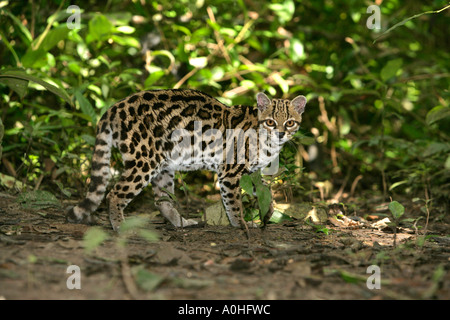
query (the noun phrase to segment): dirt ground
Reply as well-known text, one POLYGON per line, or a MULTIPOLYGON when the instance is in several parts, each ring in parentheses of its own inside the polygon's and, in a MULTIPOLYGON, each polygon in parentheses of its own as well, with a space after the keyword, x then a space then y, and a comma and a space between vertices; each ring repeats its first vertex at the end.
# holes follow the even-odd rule
MULTIPOLYGON (((450 242, 448 224, 442 221, 430 223, 428 233, 434 235, 421 246, 416 245, 416 234, 400 231, 397 235, 397 247, 393 248, 393 233, 366 228, 350 229, 328 225, 329 233, 316 232, 315 228, 296 220, 268 225, 266 229, 251 229, 248 238, 246 232, 227 226, 203 226, 195 228, 175 229, 163 221, 160 216, 152 217, 151 225, 146 226, 158 234, 159 241, 150 242, 137 235, 122 237, 111 232, 104 208, 99 210, 97 228, 107 233, 109 238, 90 252, 86 252, 84 234, 93 227, 66 223, 63 212, 59 209, 48 208, 41 210, 24 209, 8 194, 0 192, 0 299, 7 299, 256 299, 450 299, 450 242), (81 289, 68 289, 67 280, 73 274, 67 272, 70 265, 79 266, 81 289), (376 280, 380 280, 380 289, 372 288, 376 280)), ((144 201, 137 201, 128 212, 128 216, 153 211, 144 201)))

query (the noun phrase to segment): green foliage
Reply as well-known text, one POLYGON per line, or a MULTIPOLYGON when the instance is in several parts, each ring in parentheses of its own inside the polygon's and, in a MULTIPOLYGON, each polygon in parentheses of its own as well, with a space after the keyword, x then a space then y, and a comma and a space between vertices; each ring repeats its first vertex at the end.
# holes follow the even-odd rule
POLYGON ((322 233, 326 235, 330 235, 329 234, 331 230, 325 226, 324 225, 316 224, 315 224, 309 220, 306 220, 305 223, 311 227, 313 228, 313 230, 317 233, 322 233))
MULTIPOLYGON (((132 216, 123 221, 120 227, 119 236, 114 238, 117 250, 121 250, 125 248, 130 239, 137 236, 146 241, 152 242, 157 241, 159 237, 157 233, 149 228, 148 224, 150 219, 140 216, 132 216)), ((85 233, 83 237, 83 243, 86 253, 92 253, 93 250, 110 238, 109 233, 98 227, 90 227, 85 233)))
POLYGON ((152 291, 158 287, 165 279, 164 277, 151 272, 139 266, 140 267, 138 267, 134 269, 135 277, 135 282, 138 284, 140 288, 146 291, 152 291))
POLYGON ((86 252, 86 253, 90 253, 96 248, 109 238, 109 237, 108 233, 103 230, 99 227, 93 227, 88 229, 85 233, 83 237, 83 246, 86 252))
POLYGON ((396 221, 398 221, 404 213, 405 209, 404 206, 397 201, 393 201, 389 203, 388 207, 393 216, 396 221))
POLYGON ((450 5, 448 5, 439 10, 433 10, 424 12, 417 14, 414 15, 405 19, 400 22, 396 23, 395 25, 391 27, 380 35, 380 37, 387 34, 397 28, 404 25, 409 21, 413 19, 415 19, 421 16, 426 14, 430 14, 439 13, 450 8, 450 5))
POLYGON ((427 113, 426 117, 426 121, 427 125, 431 125, 440 120, 450 117, 450 107, 446 106, 436 106, 427 113))
POLYGON ((46 89, 57 95, 68 103, 70 104, 71 100, 69 96, 65 90, 57 87, 37 77, 27 74, 21 70, 6 70, 0 74, 0 80, 8 86, 18 94, 22 99, 25 95, 27 90, 28 82, 33 81, 42 86, 46 89))
POLYGON ((240 186, 245 192, 247 197, 252 198, 254 191, 256 196, 259 210, 258 212, 251 211, 249 220, 253 220, 258 215, 262 222, 265 216, 268 212, 271 204, 272 195, 269 187, 262 182, 261 177, 261 173, 258 171, 248 175, 243 175, 240 181, 240 186))
MULTIPOLYGON (((395 248, 396 246, 396 239, 397 229, 399 225, 401 220, 400 219, 403 215, 405 211, 405 210, 404 206, 397 201, 391 201, 388 206, 388 208, 390 211, 392 215, 394 221, 393 223, 389 223, 389 225, 393 227, 394 231, 394 242, 393 244, 395 248)), ((402 221, 408 221, 411 219, 402 219, 402 221)))
POLYGON ((28 209, 32 209, 37 210, 52 207, 61 208, 60 202, 58 200, 53 194, 47 191, 38 190, 34 191, 24 192, 18 196, 16 200, 23 208, 28 209))
POLYGON ((96 122, 113 103, 138 90, 164 88, 194 88, 211 94, 227 104, 254 104, 256 92, 263 91, 272 96, 289 98, 302 93, 309 99, 298 141, 316 146, 321 151, 314 163, 299 162, 298 157, 306 152, 305 147, 285 148, 280 158, 287 171, 278 179, 298 189, 310 190, 316 181, 328 180, 341 187, 343 178, 352 181, 361 174, 360 188, 383 192, 386 197, 400 193, 415 197, 428 192, 436 205, 447 200, 450 177, 450 121, 448 84, 450 63, 447 28, 448 3, 444 0, 427 3, 392 1, 380 4, 382 30, 367 29, 367 3, 359 1, 304 1, 282 0, 262 1, 220 0, 209 3, 202 1, 144 1, 126 2, 115 0, 104 3, 81 3, 80 28, 67 29, 67 2, 47 0, 27 6, 15 1, 3 1, 0 10, 0 60, 0 116, 4 125, 3 158, 0 168, 1 173, 15 173, 19 181, 53 191, 73 186, 82 194, 92 152, 96 122))
POLYGON ((278 210, 274 209, 274 211, 269 221, 275 223, 280 223, 284 221, 292 221, 292 220, 289 216, 284 214, 278 210))
POLYGON ((2 143, 4 132, 4 128, 1 118, 0 119, 0 162, 1 164, 2 152, 2 143))
POLYGON ((144 217, 138 216, 133 216, 128 218, 121 224, 120 229, 120 235, 124 240, 120 242, 124 245, 127 240, 127 238, 131 236, 136 235, 147 241, 152 242, 158 240, 158 235, 153 231, 148 229, 149 219, 144 217))

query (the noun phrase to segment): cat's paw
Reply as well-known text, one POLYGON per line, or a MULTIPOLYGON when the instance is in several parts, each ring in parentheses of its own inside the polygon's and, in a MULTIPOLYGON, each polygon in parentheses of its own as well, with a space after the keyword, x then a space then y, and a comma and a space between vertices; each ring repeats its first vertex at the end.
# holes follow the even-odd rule
POLYGON ((183 219, 183 227, 191 226, 199 224, 198 223, 198 222, 192 219, 183 219))
POLYGON ((68 206, 70 207, 66 208, 65 213, 66 221, 70 223, 84 224, 91 225, 95 223, 95 222, 91 215, 87 214, 81 214, 76 211, 76 207, 72 206, 68 206))
POLYGON ((192 226, 197 225, 198 225, 198 222, 192 219, 186 219, 182 218, 182 221, 179 220, 175 223, 173 223, 174 226, 179 228, 192 226))

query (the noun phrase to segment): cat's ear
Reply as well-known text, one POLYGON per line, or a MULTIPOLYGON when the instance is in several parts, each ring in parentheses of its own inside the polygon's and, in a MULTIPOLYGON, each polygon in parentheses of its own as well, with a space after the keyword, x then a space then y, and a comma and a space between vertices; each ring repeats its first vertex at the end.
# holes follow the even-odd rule
POLYGON ((258 109, 262 112, 268 108, 271 104, 271 100, 263 93, 261 92, 256 95, 258 109))
POLYGON ((299 95, 291 101, 291 106, 293 106, 296 111, 300 114, 302 114, 304 111, 307 100, 303 95, 299 95))

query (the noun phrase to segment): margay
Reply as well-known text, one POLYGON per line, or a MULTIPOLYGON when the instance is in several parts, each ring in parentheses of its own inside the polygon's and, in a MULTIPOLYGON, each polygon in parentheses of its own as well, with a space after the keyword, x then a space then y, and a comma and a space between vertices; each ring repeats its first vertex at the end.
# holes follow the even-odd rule
MULTIPOLYGON (((98 124, 95 148, 92 161, 90 182, 86 198, 67 212, 68 222, 92 223, 91 213, 95 211, 104 197, 110 177, 110 160, 112 147, 119 148, 125 167, 120 179, 114 186, 107 196, 109 216, 113 229, 118 230, 123 218, 123 211, 130 201, 151 182, 156 200, 174 192, 174 172, 207 169, 217 172, 222 200, 231 224, 236 227, 241 226, 241 214, 242 210, 240 181, 241 175, 253 172, 266 166, 277 157, 283 145, 299 128, 306 103, 306 98, 300 95, 291 101, 282 99, 270 99, 263 93, 257 94, 257 107, 240 105, 228 107, 209 95, 195 90, 145 90, 130 96, 116 103, 103 115, 98 124)), ((162 215, 177 227, 198 224, 195 220, 182 218, 170 201, 155 201, 162 215)))

